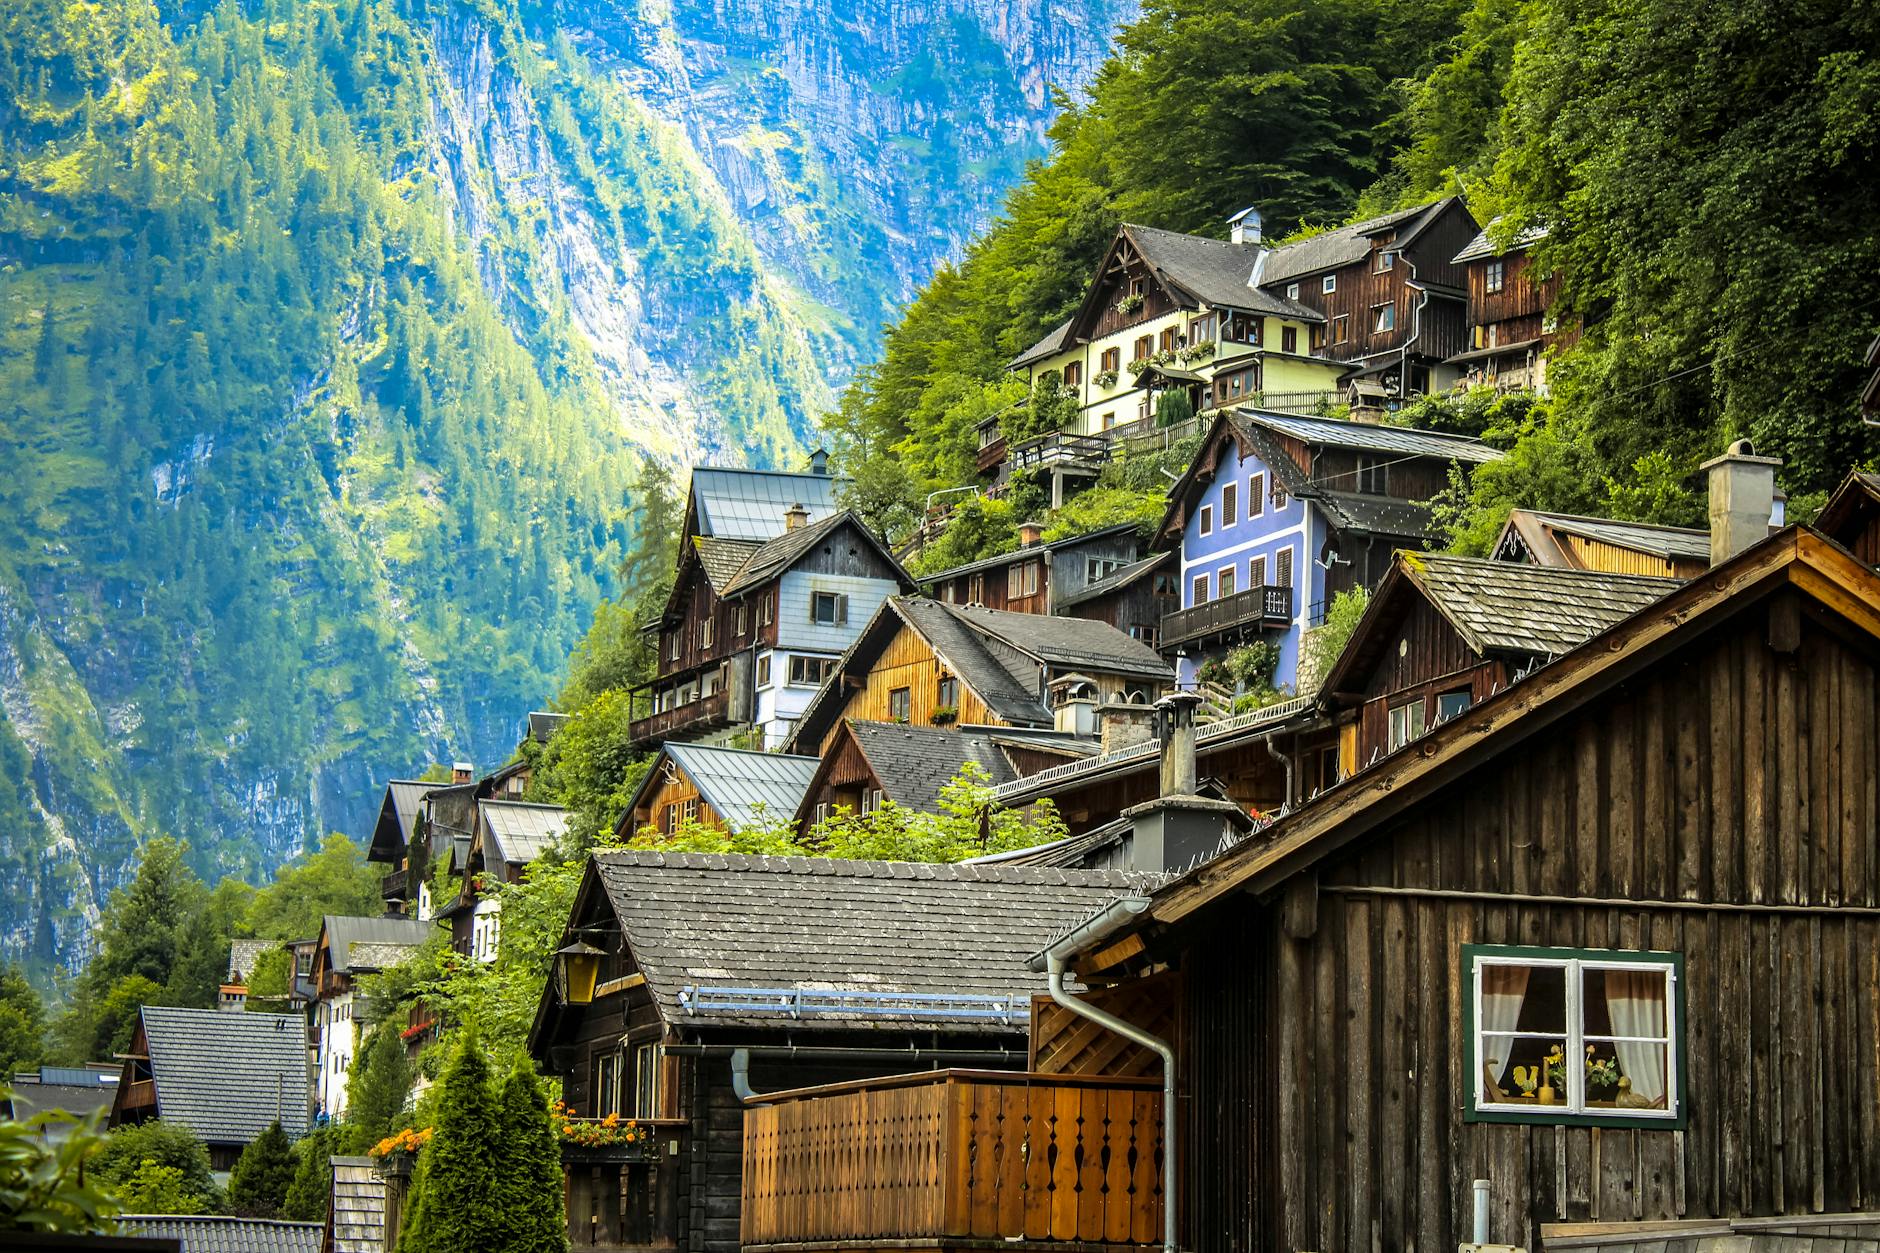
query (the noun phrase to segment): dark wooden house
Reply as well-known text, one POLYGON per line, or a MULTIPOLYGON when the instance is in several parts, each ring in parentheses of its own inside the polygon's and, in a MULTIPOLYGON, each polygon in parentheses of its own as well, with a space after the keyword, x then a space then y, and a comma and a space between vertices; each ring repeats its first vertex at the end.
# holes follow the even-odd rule
POLYGON ((1510 514, 1490 554, 1496 559, 1567 569, 1690 579, 1709 566, 1709 534, 1706 530, 1515 509, 1510 514))
POLYGON ((1137 526, 1126 523, 1052 541, 1042 540, 1042 525, 1028 522, 1019 528, 1020 546, 1010 553, 1001 554, 923 577, 921 583, 931 597, 949 604, 976 605, 1013 612, 1046 614, 1064 612, 1064 602, 1142 559, 1143 541, 1137 526))
POLYGON ((1387 401, 1445 390, 1453 383, 1458 369, 1447 362, 1468 347, 1466 270, 1456 258, 1481 230, 1458 196, 1321 233, 1266 253, 1252 280, 1265 292, 1314 308, 1325 320, 1314 326, 1310 351, 1351 367, 1348 377, 1373 385, 1387 401))
POLYGON ((214 1170, 231 1169, 243 1149, 278 1119, 291 1140, 301 1138, 310 1128, 307 1029, 300 1016, 149 1006, 141 1008, 111 1105, 109 1125, 115 1127, 157 1119, 186 1128, 206 1144, 214 1170))
MULTIPOLYGON (((777 1175, 743 1179, 746 1104, 812 1085, 891 1077, 884 1103, 922 1111, 929 1096, 950 1108, 960 1090, 1026 1093, 1025 1077, 982 1072, 1024 1070, 1031 1000, 1039 982, 1025 967, 1029 953, 1142 879, 1119 873, 610 851, 593 856, 576 898, 566 935, 572 947, 598 950, 586 981, 561 975, 544 998, 530 1037, 530 1051, 561 1083, 579 1124, 614 1117, 634 1129, 585 1148, 572 1136, 565 1155, 570 1236, 577 1248, 690 1250, 723 1253, 737 1249, 747 1184, 774 1219, 777 1175), (944 1066, 979 1068, 977 1079, 951 1078, 944 1066)), ((896 1133, 922 1143, 935 1169, 964 1167, 963 1147, 937 1142, 919 1117, 896 1133)), ((1097 1155, 1100 1132, 1092 1126, 1059 1129, 1059 1151, 1097 1155)), ((821 1129, 831 1150, 862 1126, 861 1110, 821 1129)), ((798 1201, 816 1208, 815 1190, 832 1187, 841 1164, 829 1156, 826 1176, 801 1190, 798 1201)))
POLYGON ((568 812, 561 807, 518 800, 479 800, 475 827, 465 859, 458 897, 438 912, 438 918, 449 923, 453 949, 485 963, 495 959, 500 938, 500 898, 493 885, 519 883, 526 869, 565 833, 568 812))
POLYGON ((1864 471, 1853 471, 1840 485, 1823 508, 1816 521, 1817 528, 1847 548, 1869 566, 1880 566, 1880 474, 1864 471))
POLYGON ((1551 322, 1550 308, 1560 287, 1556 276, 1543 279, 1531 256, 1532 247, 1546 237, 1545 229, 1524 230, 1500 246, 1491 237, 1496 225, 1492 222, 1453 258, 1466 272, 1470 345, 1447 362, 1462 370, 1461 382, 1467 385, 1487 384, 1504 390, 1525 389, 1545 393, 1548 353, 1561 342, 1551 322))
POLYGON ((670 835, 688 821, 723 830, 738 831, 792 820, 818 763, 814 757, 670 742, 663 746, 637 787, 614 831, 623 843, 647 827, 670 835))
POLYGON ((1180 1247, 1198 1252, 1444 1250, 1479 1239, 1526 1249, 1627 1246, 1764 1232, 1871 1228, 1880 1205, 1880 1107, 1870 1079, 1880 1064, 1880 800, 1880 575, 1820 534, 1792 527, 1743 551, 1172 882, 1068 944, 1080 975, 1137 1004, 1138 1021, 1172 1022, 1180 1120, 1170 1192, 1179 1205, 1180 1247), (1474 1180, 1487 1181, 1484 1230, 1472 1223, 1474 1180))

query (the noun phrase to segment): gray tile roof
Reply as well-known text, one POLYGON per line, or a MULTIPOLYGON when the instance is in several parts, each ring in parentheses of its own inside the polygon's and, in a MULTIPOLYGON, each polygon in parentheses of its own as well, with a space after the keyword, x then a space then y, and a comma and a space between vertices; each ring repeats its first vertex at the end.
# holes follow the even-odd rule
POLYGON ((221 1216, 127 1215, 117 1219, 125 1235, 178 1240, 183 1253, 319 1253, 324 1232, 323 1224, 221 1216))
POLYGON ((377 1160, 371 1157, 335 1156, 332 1161, 332 1187, 327 1225, 331 1235, 331 1253, 383 1253, 386 1243, 386 1180, 377 1173, 377 1160))
POLYGON ((1477 439, 1409 427, 1344 421, 1279 413, 1251 408, 1237 409, 1235 418, 1243 423, 1259 426, 1312 445, 1363 451, 1375 451, 1410 456, 1425 456, 1471 463, 1483 463, 1501 459, 1503 454, 1477 439))
POLYGON ((478 802, 479 816, 494 842, 497 854, 505 863, 525 865, 532 862, 565 832, 568 812, 560 806, 485 799, 478 802))
POLYGON ((282 947, 282 941, 269 939, 246 939, 238 938, 231 940, 229 958, 226 974, 226 981, 232 983, 243 983, 252 971, 256 961, 263 954, 282 947))
MULTIPOLYGON (((885 544, 851 511, 845 510, 785 533, 754 550, 733 579, 720 591, 723 596, 735 596, 764 584, 786 572, 814 548, 848 525, 894 569, 899 570, 899 564, 885 544)), ((903 586, 912 586, 912 580, 903 576, 903 586)))
POLYGON ((1406 573, 1478 654, 1513 653, 1541 657, 1561 655, 1682 586, 1680 580, 1616 574, 1442 555, 1401 553, 1406 573))
POLYGON ((887 796, 904 808, 925 813, 937 812, 941 791, 970 760, 986 771, 993 787, 1018 777, 991 733, 856 720, 849 724, 858 746, 887 796))
POLYGON ((1522 229, 1505 249, 1497 250, 1490 238, 1490 233, 1500 219, 1493 220, 1467 245, 1452 259, 1453 263, 1459 264, 1478 259, 1521 252, 1548 236, 1548 230, 1543 227, 1530 227, 1522 229))
POLYGON ((801 503, 815 522, 837 511, 837 494, 844 481, 829 475, 750 470, 727 467, 698 467, 692 471, 691 490, 694 532, 721 539, 767 541, 785 531, 785 511, 801 503))
POLYGON ((1271 287, 1307 275, 1344 266, 1363 259, 1370 253, 1369 235, 1383 229, 1408 223, 1405 232, 1416 231, 1423 223, 1415 219, 1436 213, 1447 201, 1395 212, 1323 232, 1300 241, 1279 246, 1270 251, 1262 272, 1262 285, 1271 287))
POLYGON ((100 1110, 109 1111, 116 1097, 116 1085, 78 1084, 21 1081, 16 1079, 11 1086, 11 1116, 16 1120, 25 1120, 36 1114, 49 1111, 62 1111, 82 1118, 100 1110))
MULTIPOLYGON (((1032 953, 1114 897, 1145 888, 1152 880, 1130 874, 1034 868, 618 851, 595 854, 593 864, 661 1014, 669 1024, 701 1028, 738 1026, 801 1031, 805 1025, 778 1011, 688 1015, 679 998, 687 986, 836 990, 1029 997, 1043 986, 1026 964, 1032 953)), ((905 1031, 922 1020, 870 1014, 816 1020, 815 1028, 830 1031, 905 1031)), ((946 1022, 946 1030, 1024 1037, 1023 1018, 1008 1025, 992 1020, 946 1022)))
POLYGON ((305 1021, 298 1016, 146 1006, 141 1011, 160 1119, 184 1125, 209 1143, 248 1144, 278 1117, 290 1138, 298 1139, 308 1130, 308 1060, 305 1021))
POLYGON ((1434 535, 1432 518, 1427 504, 1390 497, 1340 492, 1317 492, 1310 497, 1321 506, 1340 529, 1394 537, 1429 539, 1434 535))
POLYGON ((700 561, 701 568, 711 588, 721 595, 750 557, 764 546, 763 541, 727 539, 705 536, 695 536, 693 542, 700 561))
POLYGON ((1085 672, 1115 674, 1173 682, 1174 671, 1153 649, 1109 624, 1090 619, 1021 613, 967 606, 942 606, 974 629, 1058 667, 1071 667, 1085 672))
POLYGON ((940 602, 920 597, 900 597, 886 603, 930 643, 948 667, 1002 719, 1020 725, 1048 725, 1053 721, 1033 678, 1022 679, 989 652, 981 636, 940 602))
POLYGON ((1062 350, 1070 341, 1070 332, 1075 322, 1074 318, 1068 318, 1012 360, 1006 368, 1016 369, 1032 362, 1054 355, 1062 350))
POLYGON ((422 808, 423 797, 438 784, 413 780, 392 780, 387 784, 371 844, 373 860, 388 860, 409 840, 416 819, 422 808))
POLYGON ((767 820, 787 822, 796 812, 818 764, 818 758, 675 742, 664 745, 664 753, 689 777, 716 814, 733 830, 757 825, 767 820))
POLYGON ((328 915, 323 920, 330 953, 330 968, 339 973, 350 970, 352 946, 364 944, 383 946, 416 947, 427 938, 432 928, 430 922, 402 917, 359 917, 328 915))
POLYGON ((1709 560, 1709 536, 1707 531, 1634 522, 1530 511, 1523 511, 1548 528, 1580 537, 1666 558, 1709 560))
POLYGON ((1145 559, 1120 568, 1105 578, 1089 584, 1075 593, 1059 598, 1056 605, 1061 609, 1067 608, 1103 597, 1126 588, 1145 575, 1166 564, 1172 559, 1172 554, 1164 552, 1153 555, 1145 559))
POLYGON ((1240 244, 1131 224, 1123 228, 1139 247, 1147 264, 1209 306, 1234 308, 1311 322, 1324 322, 1324 316, 1312 308, 1249 284, 1262 248, 1255 244, 1240 244))

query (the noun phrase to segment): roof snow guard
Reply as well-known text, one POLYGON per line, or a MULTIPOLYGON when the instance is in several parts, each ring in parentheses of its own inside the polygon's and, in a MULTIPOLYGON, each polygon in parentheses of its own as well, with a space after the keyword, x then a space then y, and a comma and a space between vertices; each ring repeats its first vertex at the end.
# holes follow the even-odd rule
POLYGON ((680 990, 679 1005, 687 1016, 708 1016, 714 1013, 744 1015, 775 1012, 796 1019, 828 1017, 885 1016, 897 1018, 925 1018, 949 1021, 997 1021, 1009 1026, 1029 1020, 1029 998, 1016 995, 957 994, 803 988, 770 988, 688 985, 680 990))

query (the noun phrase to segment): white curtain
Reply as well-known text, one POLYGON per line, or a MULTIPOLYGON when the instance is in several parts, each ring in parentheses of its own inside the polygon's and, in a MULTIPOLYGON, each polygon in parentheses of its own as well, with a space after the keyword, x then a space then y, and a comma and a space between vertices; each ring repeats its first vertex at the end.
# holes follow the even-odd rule
MULTIPOLYGON (((1481 1018, 1478 1028, 1480 1032, 1512 1032, 1517 1028, 1531 970, 1525 966, 1485 964, 1481 968, 1481 1018)), ((1484 1075, 1491 1087, 1500 1088, 1510 1066, 1515 1041, 1508 1036, 1490 1037, 1484 1035, 1482 1039, 1484 1075)))
MULTIPOLYGON (((1666 977, 1662 970, 1618 971, 1604 970, 1607 1004, 1614 1035, 1658 1037, 1666 1036, 1666 977)), ((1666 1045, 1662 1043, 1620 1042, 1613 1044, 1623 1076, 1630 1079, 1632 1094, 1652 1106, 1663 1107, 1667 1092, 1666 1045)))

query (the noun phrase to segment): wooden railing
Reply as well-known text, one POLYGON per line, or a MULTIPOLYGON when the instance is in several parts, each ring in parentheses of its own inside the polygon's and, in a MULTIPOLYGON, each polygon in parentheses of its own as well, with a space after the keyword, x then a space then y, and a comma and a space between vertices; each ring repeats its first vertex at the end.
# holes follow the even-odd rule
POLYGON ((1262 586, 1168 614, 1163 618, 1160 632, 1161 646, 1166 649, 1188 642, 1249 627, 1286 626, 1292 620, 1293 588, 1286 586, 1262 586))
POLYGON ((745 1247, 812 1242, 1007 1241, 1154 1244, 1162 1233, 1161 1092, 1158 1080, 972 1071, 945 1071, 772 1095, 746 1110, 740 1241, 745 1247))
POLYGON ((408 869, 400 868, 386 873, 382 879, 381 886, 382 900, 405 900, 408 878, 408 869))
POLYGON ((1095 473, 1109 456, 1109 441, 1099 436, 1079 436, 1058 432, 1044 435, 1009 447, 1006 456, 1013 471, 1058 467, 1082 469, 1095 473))
POLYGON ((633 720, 630 724, 630 739, 636 745, 663 741, 685 733, 699 734, 729 724, 729 689, 721 687, 716 693, 676 707, 633 720))
POLYGON ((127 1085, 119 1105, 125 1110, 136 1110, 156 1107, 156 1101, 154 1080, 136 1080, 127 1085))

